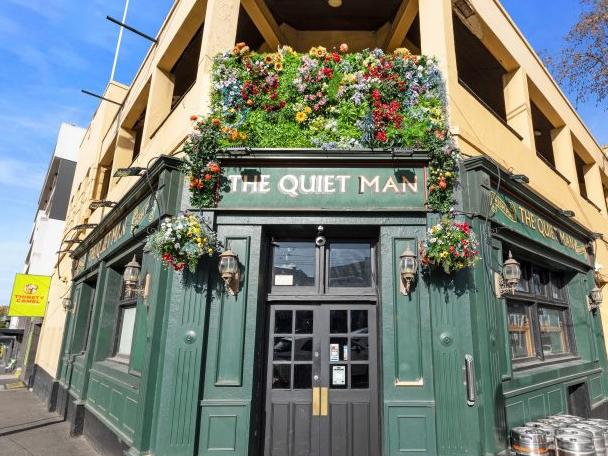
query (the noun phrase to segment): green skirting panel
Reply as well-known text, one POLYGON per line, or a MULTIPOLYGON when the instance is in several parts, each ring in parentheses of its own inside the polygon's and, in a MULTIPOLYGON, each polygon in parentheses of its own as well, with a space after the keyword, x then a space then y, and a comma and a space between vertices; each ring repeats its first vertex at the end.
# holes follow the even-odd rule
POLYGON ((554 414, 565 413, 567 410, 565 386, 562 384, 557 384, 546 388, 537 390, 524 394, 512 397, 506 400, 506 405, 507 425, 508 429, 522 425, 526 422, 531 421, 554 414))
POLYGON ((435 415, 433 406, 417 406, 407 405, 385 404, 385 424, 387 428, 384 433, 386 437, 385 444, 385 454, 389 456, 434 456, 437 454, 436 450, 435 415))
POLYGON ((250 407, 249 403, 212 401, 214 402, 206 402, 202 405, 201 430, 198 456, 204 456, 220 454, 227 456, 244 456, 248 454, 249 440, 248 432, 249 428, 250 407))

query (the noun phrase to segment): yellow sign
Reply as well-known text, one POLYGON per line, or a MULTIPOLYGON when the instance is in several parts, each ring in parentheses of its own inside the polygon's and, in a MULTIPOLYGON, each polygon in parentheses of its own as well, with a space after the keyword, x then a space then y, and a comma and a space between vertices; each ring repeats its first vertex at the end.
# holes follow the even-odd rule
POLYGON ((22 274, 16 274, 12 293, 8 316, 44 317, 51 281, 51 276, 45 276, 22 274))

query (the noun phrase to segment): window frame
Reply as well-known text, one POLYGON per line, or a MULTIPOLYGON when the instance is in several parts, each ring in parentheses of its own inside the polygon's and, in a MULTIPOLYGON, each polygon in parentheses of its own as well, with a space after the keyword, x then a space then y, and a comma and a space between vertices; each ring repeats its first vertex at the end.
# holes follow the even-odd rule
POLYGON ((125 364, 129 364, 131 357, 133 341, 133 336, 135 335, 135 331, 137 308, 137 297, 129 297, 131 298, 122 299, 118 302, 117 309, 117 323, 113 340, 112 359, 125 364), (124 311, 127 309, 135 309, 135 323, 132 336, 131 347, 128 356, 118 352, 121 340, 122 331, 124 320, 124 311))
POLYGON ((297 238, 288 237, 279 239, 272 239, 269 265, 270 269, 268 292, 269 300, 273 297, 284 297, 302 295, 309 297, 323 297, 327 298, 344 296, 349 294, 359 296, 365 300, 376 299, 378 290, 377 279, 377 240, 373 238, 339 238, 328 240, 324 246, 316 246, 314 240, 307 238, 297 238), (367 287, 329 287, 329 265, 331 244, 369 244, 370 250, 371 274, 371 285, 367 287), (308 242, 315 247, 315 284, 311 286, 274 286, 274 264, 275 252, 274 247, 281 242, 308 242))
POLYGON ((575 338, 572 321, 571 310, 564 274, 527 261, 522 261, 522 278, 526 267, 529 275, 526 280, 526 287, 528 291, 517 291, 506 298, 505 304, 507 323, 507 342, 509 346, 509 354, 511 355, 510 335, 508 319, 509 314, 509 307, 511 303, 524 305, 527 309, 530 326, 533 356, 524 358, 515 358, 509 356, 514 370, 520 370, 570 359, 577 358, 575 338), (567 350, 561 353, 553 354, 545 354, 542 346, 539 311, 542 308, 562 311, 564 326, 564 334, 567 345, 567 350), (534 282, 535 273, 538 273, 542 289, 537 294, 534 282), (560 298, 553 297, 554 290, 559 290, 560 298), (543 285, 543 275, 546 279, 543 285))
POLYGON ((169 71, 171 76, 173 85, 171 98, 170 109, 171 113, 180 103, 196 83, 198 77, 198 73, 200 53, 202 47, 203 23, 197 30, 169 71), (198 46, 199 51, 199 55, 195 56, 196 68, 193 80, 188 85, 184 85, 184 91, 175 99, 176 77, 176 68, 184 61, 186 53, 192 50, 194 46, 198 46), (195 41, 199 40, 198 45, 195 41))

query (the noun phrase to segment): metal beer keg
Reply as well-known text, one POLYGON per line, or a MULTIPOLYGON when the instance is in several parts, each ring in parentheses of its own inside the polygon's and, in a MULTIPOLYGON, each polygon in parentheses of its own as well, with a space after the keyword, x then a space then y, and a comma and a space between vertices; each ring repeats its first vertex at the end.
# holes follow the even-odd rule
POLYGON ((605 452, 606 456, 608 456, 608 422, 607 420, 599 419, 590 419, 582 422, 584 424, 590 424, 597 427, 601 428, 603 432, 605 448, 605 452))
POLYGON ((581 422, 573 425, 572 427, 589 431, 593 434, 593 440, 597 455, 599 456, 603 456, 606 454, 606 450, 604 434, 604 430, 597 426, 586 424, 581 422))
POLYGON ((516 456, 546 456, 548 451, 548 437, 544 430, 532 427, 516 427, 511 430, 511 444, 512 448, 515 452, 516 456))
POLYGON ((543 431, 547 434, 547 440, 548 456, 555 456, 555 435, 557 428, 554 424, 550 424, 539 420, 538 421, 530 422, 525 423, 525 427, 530 427, 539 429, 543 431))
POLYGON ((598 456, 595 451, 593 441, 589 438, 581 435, 565 434, 556 436, 556 456, 598 456))

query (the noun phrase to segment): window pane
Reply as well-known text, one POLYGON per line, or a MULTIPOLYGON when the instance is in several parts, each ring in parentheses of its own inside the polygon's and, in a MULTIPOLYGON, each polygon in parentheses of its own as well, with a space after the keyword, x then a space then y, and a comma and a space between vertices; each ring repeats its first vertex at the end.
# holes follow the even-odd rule
POLYGON ((312 334, 313 330, 313 310, 306 310, 304 311, 296 311, 296 315, 295 332, 298 334, 312 334))
POLYGON ((330 333, 346 333, 348 332, 347 310, 330 310, 330 333))
POLYGON ((515 304, 510 302, 508 305, 508 325, 511 354, 512 359, 528 358, 534 356, 532 333, 531 331, 528 306, 523 304, 515 304))
POLYGON ((529 286, 530 276, 530 264, 521 262, 521 279, 518 283, 516 287, 516 291, 523 292, 527 293, 530 292, 529 286))
POLYGON ((136 307, 123 307, 121 310, 121 328, 117 351, 117 355, 129 356, 131 352, 135 322, 136 307))
POLYGON ((533 266, 532 269, 532 293, 538 295, 547 296, 547 290, 546 290, 548 282, 548 275, 547 271, 541 269, 533 266))
POLYGON ((329 254, 329 287, 370 287, 372 284, 371 271, 371 247, 369 243, 335 243, 330 245, 329 254))
POLYGON ((367 364, 351 364, 351 389, 364 389, 369 388, 369 368, 367 364))
POLYGON ((295 364, 294 367, 294 389, 308 389, 312 387, 312 364, 295 364))
POLYGON ((561 274, 553 272, 551 274, 551 279, 550 298, 557 300, 564 300, 565 298, 563 287, 563 282, 561 274))
POLYGON ((368 315, 367 310, 351 310, 351 332, 354 334, 368 334, 368 321, 367 319, 368 315))
POLYGON ((291 353, 292 343, 291 338, 283 337, 274 337, 273 359, 276 360, 291 361, 291 353))
POLYGON ((294 360, 299 361, 308 361, 312 360, 312 355, 313 339, 308 337, 302 338, 295 339, 294 360))
POLYGON ((330 389, 344 389, 348 388, 347 382, 348 376, 348 365, 332 365, 330 372, 330 389))
POLYGON ((330 362, 334 362, 345 361, 349 359, 348 338, 344 337, 330 337, 330 351, 329 358, 330 362))
POLYGON ((291 384, 290 379, 291 364, 273 364, 273 368, 272 389, 289 389, 291 384))
POLYGON ((299 286, 315 286, 316 251, 314 242, 275 242, 273 260, 273 285, 282 287, 299 286))
POLYGON ((356 361, 359 360, 368 360, 368 352, 369 354, 368 345, 368 338, 366 337, 351 338, 351 359, 356 361))
POLYGON ((538 312, 542 347, 544 355, 560 354, 569 352, 565 320, 565 311, 554 309, 539 307, 538 312))
POLYGON ((292 334, 292 310, 277 310, 275 313, 275 333, 280 334, 292 334))

